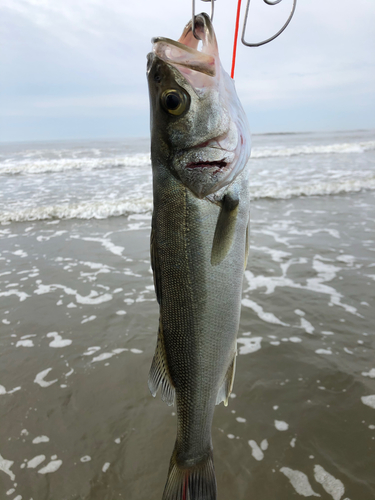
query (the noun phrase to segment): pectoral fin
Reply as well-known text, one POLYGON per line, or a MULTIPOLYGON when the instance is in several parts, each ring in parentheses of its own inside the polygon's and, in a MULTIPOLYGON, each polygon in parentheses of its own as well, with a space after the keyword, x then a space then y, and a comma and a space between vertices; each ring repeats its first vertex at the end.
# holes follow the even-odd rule
POLYGON ((226 375, 218 392, 216 401, 216 405, 221 403, 223 400, 225 406, 228 406, 228 402, 233 386, 235 374, 236 361, 236 357, 237 353, 235 352, 231 363, 227 371, 226 375))
POLYGON ((239 199, 231 196, 227 194, 224 196, 221 209, 216 226, 211 254, 211 263, 213 266, 221 263, 228 253, 232 245, 235 231, 238 209, 239 199))
POLYGON ((161 321, 160 320, 157 344, 155 353, 149 373, 148 386, 153 397, 155 397, 160 385, 161 387, 161 394, 162 400, 170 406, 174 405, 175 391, 170 375, 166 355, 161 321))

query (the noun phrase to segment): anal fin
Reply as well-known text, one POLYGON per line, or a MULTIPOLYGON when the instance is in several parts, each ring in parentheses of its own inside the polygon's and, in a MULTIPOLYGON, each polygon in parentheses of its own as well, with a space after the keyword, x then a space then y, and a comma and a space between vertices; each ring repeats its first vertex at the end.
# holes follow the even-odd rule
POLYGON ((233 388, 234 378, 235 377, 236 359, 237 354, 235 351, 232 361, 229 366, 226 374, 217 394, 216 405, 220 404, 223 400, 225 406, 229 406, 228 405, 229 398, 233 388))
POLYGON ((160 386, 161 388, 161 399, 170 406, 174 405, 175 390, 171 379, 167 362, 161 320, 160 322, 156 349, 149 374, 148 382, 149 390, 154 398, 160 386))

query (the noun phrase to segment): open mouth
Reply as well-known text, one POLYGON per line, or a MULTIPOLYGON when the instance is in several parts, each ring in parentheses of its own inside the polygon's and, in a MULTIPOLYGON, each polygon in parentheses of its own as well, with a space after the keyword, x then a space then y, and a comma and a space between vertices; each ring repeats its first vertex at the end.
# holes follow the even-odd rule
POLYGON ((211 161, 199 162, 195 163, 193 162, 186 165, 186 168, 189 169, 201 168, 216 167, 216 170, 212 173, 216 173, 227 166, 227 162, 223 160, 219 160, 221 161, 211 161))

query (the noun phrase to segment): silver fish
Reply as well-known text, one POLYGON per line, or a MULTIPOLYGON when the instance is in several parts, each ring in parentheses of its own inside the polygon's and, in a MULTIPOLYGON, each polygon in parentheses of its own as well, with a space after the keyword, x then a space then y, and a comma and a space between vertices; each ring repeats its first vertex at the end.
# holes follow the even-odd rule
POLYGON ((236 354, 236 339, 239 323, 243 274, 248 255, 250 202, 248 161, 250 154, 250 135, 246 117, 235 91, 234 83, 221 66, 215 34, 209 18, 205 13, 195 17, 196 31, 202 42, 202 50, 198 50, 198 42, 192 33, 191 22, 187 24, 178 42, 162 37, 153 39, 153 51, 148 56, 148 78, 151 113, 151 152, 153 175, 154 205, 151 238, 151 257, 156 293, 160 308, 160 317, 157 344, 149 376, 149 387, 153 397, 161 387, 161 397, 168 405, 177 404, 177 436, 162 500, 216 500, 216 481, 213 462, 211 428, 215 405, 223 401, 227 406, 234 379, 236 354))

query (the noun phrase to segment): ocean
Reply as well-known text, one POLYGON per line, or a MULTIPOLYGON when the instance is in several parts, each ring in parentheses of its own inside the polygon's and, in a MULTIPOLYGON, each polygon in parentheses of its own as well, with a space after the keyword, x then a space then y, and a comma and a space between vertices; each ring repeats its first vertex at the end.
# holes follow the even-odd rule
MULTIPOLYGON (((148 252, 153 191, 148 138, 0 144, 0 498, 16 500, 160 500, 176 435, 176 410, 150 395, 146 382, 154 350, 159 319, 148 252)), ((319 497, 323 500, 375 500, 375 131, 273 134, 254 134, 250 163, 252 198, 250 256, 244 278, 236 377, 229 407, 216 407, 213 429, 214 454, 219 500, 288 500, 304 497, 319 497)))

